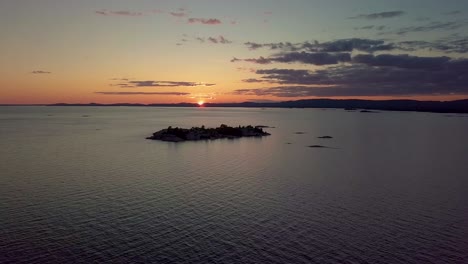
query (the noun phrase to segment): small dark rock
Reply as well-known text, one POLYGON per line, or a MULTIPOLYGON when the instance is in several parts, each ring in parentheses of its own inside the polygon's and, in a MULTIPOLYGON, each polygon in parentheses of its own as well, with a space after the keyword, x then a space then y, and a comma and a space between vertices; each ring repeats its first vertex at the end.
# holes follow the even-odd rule
POLYGON ((330 136, 321 136, 317 138, 321 139, 331 139, 334 137, 330 136))

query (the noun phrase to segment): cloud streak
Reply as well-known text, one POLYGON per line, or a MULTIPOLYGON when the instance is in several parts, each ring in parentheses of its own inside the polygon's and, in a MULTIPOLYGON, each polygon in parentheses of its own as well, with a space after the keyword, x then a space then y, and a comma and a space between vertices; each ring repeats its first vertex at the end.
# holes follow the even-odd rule
POLYGON ((217 84, 209 83, 198 82, 176 81, 166 81, 144 80, 129 80, 121 79, 121 82, 115 84, 111 84, 111 86, 115 86, 123 88, 149 87, 205 87, 214 86, 217 84))
POLYGON ((96 14, 104 16, 131 16, 133 17, 142 16, 145 15, 141 12, 135 12, 122 10, 120 11, 113 11, 103 10, 102 10, 95 11, 96 14))
POLYGON ((221 20, 214 18, 208 18, 210 19, 204 18, 189 18, 187 22, 190 24, 198 24, 211 25, 215 25, 222 24, 221 20))
POLYGON ((371 20, 382 19, 398 17, 403 15, 406 13, 403 11, 387 11, 389 12, 385 12, 366 14, 361 14, 353 17, 349 17, 349 19, 362 19, 371 20))
POLYGON ((183 12, 170 12, 169 14, 172 16, 180 18, 185 17, 188 15, 187 13, 183 12))
POLYGON ((52 73, 48 71, 38 70, 34 70, 36 71, 32 71, 31 74, 50 74, 52 73))
POLYGON ((180 92, 112 92, 114 91, 109 92, 101 91, 97 91, 99 92, 95 92, 95 94, 108 95, 170 95, 177 96, 190 95, 190 93, 180 92))

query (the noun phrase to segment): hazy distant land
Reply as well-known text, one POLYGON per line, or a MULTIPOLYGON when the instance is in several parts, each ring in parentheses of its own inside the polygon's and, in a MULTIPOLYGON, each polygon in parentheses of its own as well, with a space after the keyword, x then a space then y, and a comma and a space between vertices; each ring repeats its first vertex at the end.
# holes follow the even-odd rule
MULTIPOLYGON (((406 100, 362 100, 352 99, 346 100, 324 99, 311 99, 309 100, 304 100, 262 103, 254 102, 230 103, 205 103, 203 107, 239 107, 274 108, 341 108, 349 110, 365 109, 368 110, 403 111, 431 112, 442 113, 468 113, 468 99, 452 101, 428 101, 406 100)), ((160 104, 134 104, 128 103, 106 104, 91 103, 87 104, 78 104, 58 103, 47 106, 136 106, 159 107, 200 107, 195 103, 160 104)))

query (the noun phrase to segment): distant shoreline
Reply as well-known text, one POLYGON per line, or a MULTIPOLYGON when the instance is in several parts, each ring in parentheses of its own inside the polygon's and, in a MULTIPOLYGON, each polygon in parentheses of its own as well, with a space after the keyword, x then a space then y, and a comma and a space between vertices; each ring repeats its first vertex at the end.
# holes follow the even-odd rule
MULTIPOLYGON (((427 112, 438 113, 468 113, 468 99, 451 101, 428 101, 406 100, 369 100, 347 99, 343 100, 327 99, 311 99, 309 100, 304 100, 277 102, 259 103, 253 102, 231 103, 205 103, 202 107, 231 107, 254 108, 309 108, 332 109, 344 109, 349 111, 364 110, 397 111, 427 112)), ((83 104, 57 103, 55 104, 39 104, 29 105, 25 104, 17 105, 12 105, 0 104, 0 106, 63 106, 114 107, 123 106, 132 107, 200 107, 197 103, 157 104, 137 104, 127 103, 105 104, 93 103, 83 104)))

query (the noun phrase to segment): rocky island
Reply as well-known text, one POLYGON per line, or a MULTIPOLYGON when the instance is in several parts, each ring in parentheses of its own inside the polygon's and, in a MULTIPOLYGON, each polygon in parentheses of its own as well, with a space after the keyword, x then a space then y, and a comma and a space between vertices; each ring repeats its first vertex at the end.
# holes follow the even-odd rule
POLYGON ((271 135, 269 133, 265 132, 261 126, 245 126, 231 127, 224 124, 216 128, 194 127, 189 129, 179 128, 177 127, 173 129, 170 125, 167 129, 163 129, 154 133, 146 139, 174 142, 191 141, 206 140, 210 140, 226 138, 231 139, 245 137, 259 137, 271 135))

